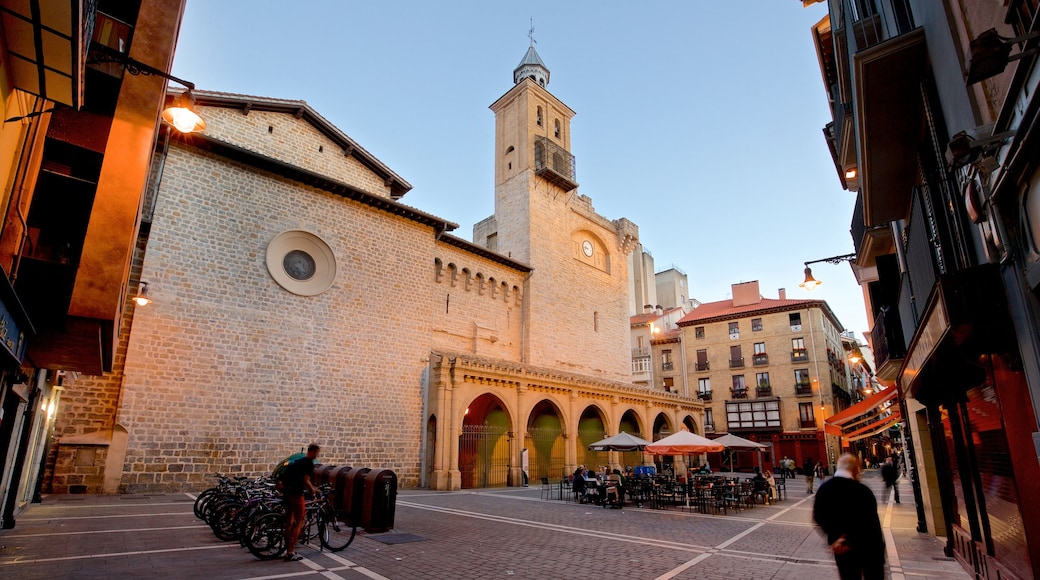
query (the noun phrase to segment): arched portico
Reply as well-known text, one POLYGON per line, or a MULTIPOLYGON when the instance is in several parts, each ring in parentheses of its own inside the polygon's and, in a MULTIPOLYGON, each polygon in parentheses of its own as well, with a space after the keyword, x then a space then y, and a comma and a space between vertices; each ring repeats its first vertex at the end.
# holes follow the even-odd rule
POLYGON ((652 441, 671 432, 680 424, 682 415, 702 413, 703 403, 673 394, 645 389, 629 384, 563 374, 521 364, 456 353, 434 353, 430 356, 430 387, 427 400, 426 437, 430 489, 446 490, 523 484, 524 448, 527 452, 527 474, 533 483, 546 476, 553 482, 570 474, 579 463, 595 469, 602 467, 619 468, 643 464, 651 456, 589 451, 588 445, 622 430, 652 441))
POLYGON ((601 466, 606 465, 609 460, 608 452, 593 451, 588 449, 589 445, 601 440, 607 436, 607 431, 605 415, 602 409, 595 405, 589 405, 583 409, 578 421, 575 441, 576 449, 576 465, 584 465, 588 468, 595 470, 601 466))
POLYGON ((535 404, 528 419, 523 448, 528 449, 528 475, 531 480, 538 481, 542 476, 555 480, 565 471, 566 461, 566 449, 565 426, 563 414, 554 402, 543 399, 535 404))
POLYGON ((504 486, 509 483, 510 473, 510 442, 512 435, 512 421, 501 399, 492 394, 483 394, 472 401, 465 409, 458 444, 458 462, 461 489, 504 486))

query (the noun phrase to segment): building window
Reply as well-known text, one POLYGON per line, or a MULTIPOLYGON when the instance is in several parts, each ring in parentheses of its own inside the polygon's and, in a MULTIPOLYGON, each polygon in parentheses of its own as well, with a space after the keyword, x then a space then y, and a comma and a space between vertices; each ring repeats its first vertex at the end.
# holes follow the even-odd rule
POLYGON ((674 384, 674 377, 665 377, 663 380, 663 387, 666 392, 673 392, 674 384))
POLYGON ((710 396, 711 392, 710 378, 702 378, 698 380, 698 395, 704 395, 706 394, 710 396))
POLYGON ((554 135, 556 138, 560 138, 561 134, 561 128, 560 123, 558 119, 554 119, 554 135))
POLYGON ((809 402, 805 403, 799 403, 799 419, 801 428, 816 428, 816 422, 814 416, 813 403, 809 402))
POLYGON ((705 413, 705 431, 713 431, 715 428, 715 424, 713 416, 713 409, 709 407, 704 409, 705 413))
POLYGON ((781 427, 779 404, 779 400, 771 400, 767 401, 737 402, 727 402, 726 407, 728 428, 731 430, 736 429, 752 429, 777 428, 781 427))
POLYGON ((733 398, 747 398, 747 388, 744 375, 732 375, 732 386, 731 393, 733 398))
POLYGON ((796 395, 811 395, 812 393, 811 381, 808 369, 795 369, 794 372, 796 395))
POLYGON ((792 349, 791 358, 792 362, 800 362, 808 360, 808 354, 804 344, 804 338, 794 338, 792 341, 792 349))
POLYGON ((751 321, 751 327, 753 332, 762 331, 763 327, 761 318, 753 318, 751 321))
POLYGON ((761 372, 756 374, 756 386, 760 388, 768 388, 770 385, 769 376, 769 372, 761 372))
POLYGON ((537 107, 537 124, 540 128, 543 124, 542 115, 542 109, 541 107, 537 107))
POLYGON ((701 372, 709 370, 709 366, 707 354, 707 349, 701 349, 696 351, 696 356, 697 360, 696 365, 696 370, 701 372))
POLYGON ((801 317, 800 313, 789 313, 789 322, 792 330, 797 331, 801 329, 801 317))
POLYGON ((765 349, 765 343, 763 342, 753 343, 754 354, 753 352, 753 366, 763 366, 768 365, 768 356, 765 349))
POLYGON ((662 350, 662 370, 668 371, 673 370, 672 350, 662 350))
POLYGON ((744 368, 744 360, 742 356, 742 351, 740 345, 730 346, 730 368, 744 368))
POLYGON ((735 322, 728 323, 728 326, 730 339, 734 339, 739 338, 739 323, 735 322))
POLYGON ((765 346, 765 342, 758 342, 753 344, 754 354, 757 355, 764 354, 766 353, 765 346))
POLYGON ((697 326, 699 327, 695 327, 695 338, 698 339, 703 339, 705 336, 705 331, 703 326, 697 326))

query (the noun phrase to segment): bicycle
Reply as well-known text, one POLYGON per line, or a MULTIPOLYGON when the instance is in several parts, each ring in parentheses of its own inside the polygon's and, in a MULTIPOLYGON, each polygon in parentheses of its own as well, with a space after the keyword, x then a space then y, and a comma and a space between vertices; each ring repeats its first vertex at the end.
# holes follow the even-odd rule
MULTIPOLYGON (((303 545, 317 539, 322 550, 327 549, 333 552, 341 551, 351 544, 356 535, 357 526, 345 511, 335 509, 328 491, 324 490, 317 499, 307 500, 304 525, 298 541, 303 545)), ((248 524, 242 538, 248 550, 256 557, 263 560, 275 559, 283 554, 286 548, 285 544, 284 509, 279 509, 260 516, 248 524)))

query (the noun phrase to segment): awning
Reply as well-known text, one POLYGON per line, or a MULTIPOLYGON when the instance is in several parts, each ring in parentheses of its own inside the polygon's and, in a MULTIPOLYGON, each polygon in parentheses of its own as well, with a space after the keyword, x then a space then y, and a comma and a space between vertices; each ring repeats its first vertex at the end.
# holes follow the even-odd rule
POLYGON ((844 441, 851 442, 866 438, 877 434, 888 429, 901 420, 901 414, 897 407, 891 415, 885 417, 882 421, 875 422, 867 426, 842 436, 844 441))
POLYGON ((825 431, 833 435, 842 436, 842 426, 849 424, 880 407, 896 397, 898 389, 890 388, 879 392, 864 400, 851 406, 836 414, 824 420, 825 431))

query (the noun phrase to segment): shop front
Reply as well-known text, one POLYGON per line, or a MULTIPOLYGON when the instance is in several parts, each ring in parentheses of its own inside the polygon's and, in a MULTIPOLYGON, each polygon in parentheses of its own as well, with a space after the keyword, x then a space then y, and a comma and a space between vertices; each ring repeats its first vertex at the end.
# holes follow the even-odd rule
POLYGON ((940 505, 944 521, 934 526, 947 534, 947 550, 978 578, 1040 578, 1040 563, 1029 554, 1040 554, 1040 502, 1034 501, 1028 489, 1040 476, 1032 440, 1036 425, 999 273, 995 265, 985 265, 941 276, 931 296, 899 376, 902 395, 924 406, 926 422, 908 421, 914 441, 931 441, 931 459, 917 462, 936 471, 925 475, 929 504, 940 505), (923 425, 929 432, 918 432, 923 425))

